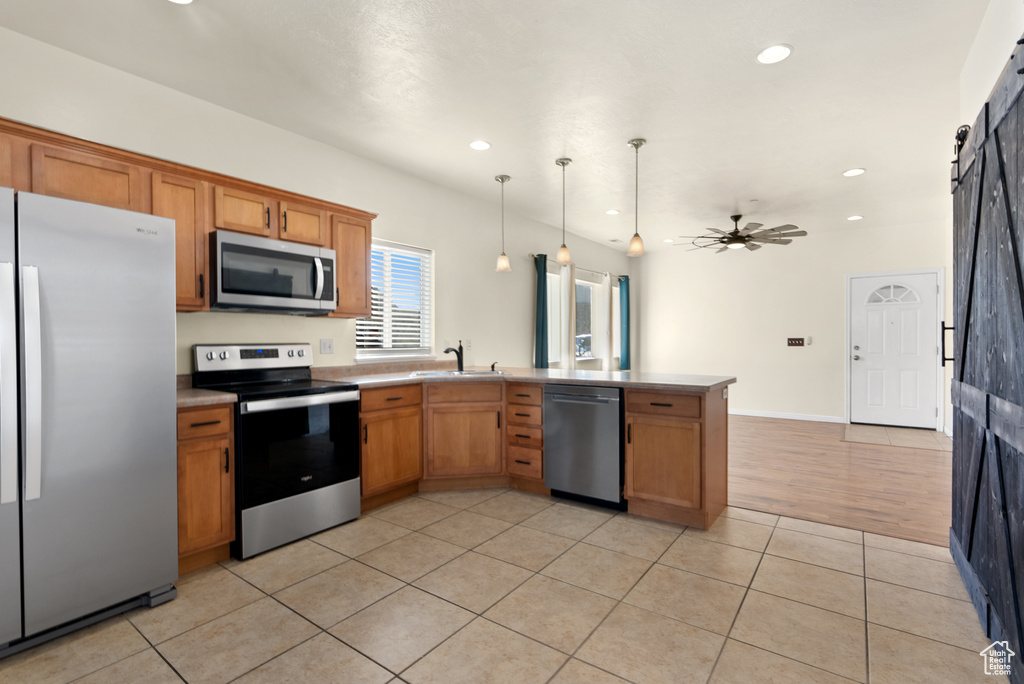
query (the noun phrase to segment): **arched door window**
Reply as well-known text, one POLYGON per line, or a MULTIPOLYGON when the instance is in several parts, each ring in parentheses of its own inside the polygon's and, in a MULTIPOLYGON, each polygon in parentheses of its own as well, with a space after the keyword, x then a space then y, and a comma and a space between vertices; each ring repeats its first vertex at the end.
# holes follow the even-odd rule
POLYGON ((867 299, 867 304, 896 304, 920 303, 920 299, 915 291, 905 286, 892 284, 883 286, 877 289, 870 294, 867 299))

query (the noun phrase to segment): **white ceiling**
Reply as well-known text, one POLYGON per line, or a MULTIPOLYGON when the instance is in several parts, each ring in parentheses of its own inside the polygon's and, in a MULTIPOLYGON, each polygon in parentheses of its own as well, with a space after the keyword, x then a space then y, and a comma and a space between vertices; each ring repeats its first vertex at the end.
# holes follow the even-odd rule
POLYGON ((626 140, 643 136, 649 143, 640 150, 640 229, 649 249, 667 248, 662 239, 730 225, 728 215, 737 211, 769 226, 790 221, 811 232, 896 227, 918 221, 949 223, 949 162, 958 115, 958 77, 988 0, 559 0, 198 0, 184 7, 164 0, 5 0, 1 26, 239 112, 497 204, 500 190, 493 176, 507 173, 506 203, 509 210, 561 227, 561 176, 555 158, 572 157, 566 172, 568 231, 604 242, 615 237, 627 242, 633 227, 634 154, 626 140), (778 42, 794 46, 790 60, 768 67, 754 61, 760 49, 778 42), (848 180, 840 172, 855 165, 869 169, 866 175, 848 180), (478 138, 493 143, 487 152, 472 152, 467 144, 478 138), (844 219, 853 213, 867 217, 854 225, 844 219), (609 207, 623 210, 617 218, 604 214, 609 207))

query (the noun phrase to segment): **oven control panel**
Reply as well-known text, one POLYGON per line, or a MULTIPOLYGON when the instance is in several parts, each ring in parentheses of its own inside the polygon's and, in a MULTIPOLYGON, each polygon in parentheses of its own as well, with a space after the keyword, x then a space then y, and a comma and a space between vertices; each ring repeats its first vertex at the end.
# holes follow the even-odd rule
POLYGON ((195 372, 234 370, 309 367, 313 364, 312 345, 307 343, 293 343, 287 344, 203 345, 193 345, 195 372))

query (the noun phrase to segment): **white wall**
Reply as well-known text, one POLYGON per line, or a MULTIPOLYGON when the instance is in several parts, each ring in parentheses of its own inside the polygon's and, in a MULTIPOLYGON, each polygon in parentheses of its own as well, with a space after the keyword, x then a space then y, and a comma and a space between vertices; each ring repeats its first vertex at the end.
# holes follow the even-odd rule
MULTIPOLYGON (((374 236, 435 250, 435 346, 440 350, 445 339, 471 341, 466 363, 532 366, 534 291, 534 272, 528 252, 555 254, 561 239, 556 229, 521 217, 506 214, 506 250, 514 266, 511 275, 493 271, 500 244, 500 214, 497 183, 494 202, 483 202, 386 167, 0 28, 0 116, 81 138, 309 195, 380 214, 374 222, 374 236)), ((315 365, 346 365, 354 362, 354 321, 270 315, 215 313, 178 313, 177 318, 177 373, 191 373, 190 345, 197 343, 246 342, 312 342, 315 365), (318 354, 320 338, 335 339, 335 353, 329 357, 318 354)), ((575 262, 582 267, 615 273, 630 273, 626 255, 570 234, 569 242, 575 262)))
POLYGON ((962 124, 973 125, 981 108, 988 98, 1015 47, 1015 43, 1024 33, 1024 0, 991 0, 972 44, 960 76, 960 115, 962 124))
POLYGON ((730 410, 845 419, 845 382, 846 278, 847 274, 942 267, 947 261, 942 234, 950 229, 945 225, 913 224, 898 226, 819 231, 783 247, 768 246, 756 252, 662 251, 644 258, 640 304, 644 312, 640 338, 644 370, 735 375, 739 380, 730 390, 730 410), (811 346, 787 348, 786 337, 811 337, 811 346))

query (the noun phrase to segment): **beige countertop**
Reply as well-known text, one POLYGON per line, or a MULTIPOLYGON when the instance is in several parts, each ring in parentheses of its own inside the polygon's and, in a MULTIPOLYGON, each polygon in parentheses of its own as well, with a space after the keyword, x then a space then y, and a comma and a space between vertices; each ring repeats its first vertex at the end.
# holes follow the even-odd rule
MULTIPOLYGON (((409 371, 386 373, 351 374, 351 367, 326 368, 312 368, 314 378, 358 384, 362 388, 383 387, 422 382, 485 382, 504 381, 590 385, 696 392, 711 392, 736 382, 736 377, 625 371, 570 370, 524 368, 504 369, 503 375, 421 376, 413 376, 409 371)), ((177 398, 178 409, 236 402, 238 397, 232 393, 186 387, 179 387, 177 398)))

